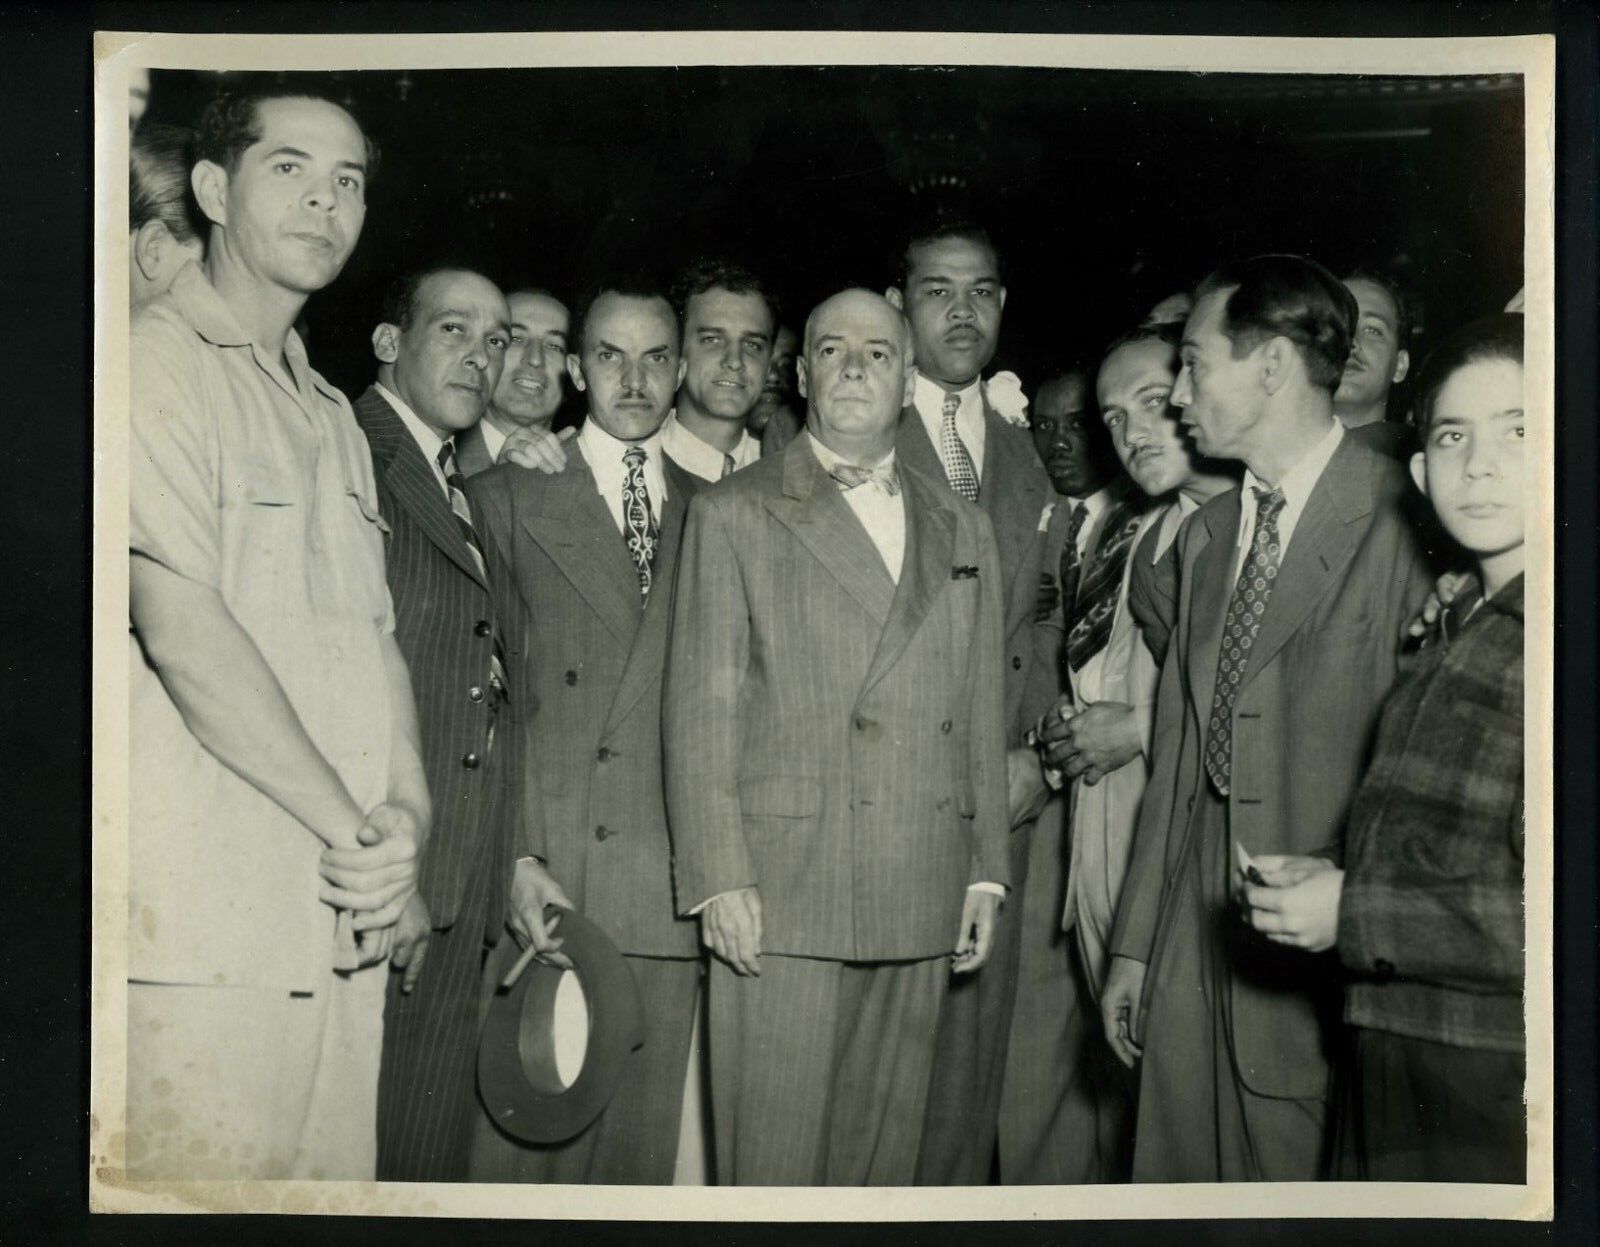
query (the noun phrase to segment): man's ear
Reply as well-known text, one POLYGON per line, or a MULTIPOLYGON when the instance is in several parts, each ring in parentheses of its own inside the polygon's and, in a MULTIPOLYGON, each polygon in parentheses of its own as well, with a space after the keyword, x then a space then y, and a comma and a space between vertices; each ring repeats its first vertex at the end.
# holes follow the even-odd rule
POLYGON ((175 242, 164 222, 157 219, 146 220, 135 232, 130 241, 134 260, 144 278, 153 281, 159 275, 167 248, 175 242))
POLYGON ((998 299, 1000 307, 1003 311, 1007 293, 1006 287, 1002 285, 998 290, 998 299))
POLYGON ((577 354, 568 353, 566 357, 566 371, 578 392, 584 392, 587 388, 582 372, 580 358, 577 354))
POLYGON ((801 355, 796 358, 797 380, 798 394, 803 398, 809 398, 807 388, 807 366, 805 357, 801 355))
POLYGON ((396 326, 387 322, 378 324, 371 338, 374 354, 381 364, 394 364, 398 356, 398 343, 401 330, 396 326))
POLYGON ((220 226, 226 226, 226 202, 228 182, 228 173, 214 162, 202 160, 195 165, 191 172, 191 186, 198 204, 205 216, 213 223, 220 226))
POLYGON ((1397 353, 1394 371, 1391 380, 1391 384, 1397 384, 1403 381, 1409 372, 1410 362, 1409 351, 1402 349, 1397 353))
POLYGON ((903 312, 905 307, 904 294, 900 288, 892 286, 885 290, 884 297, 891 306, 903 312))
POLYGON ((687 359, 684 357, 680 357, 675 380, 674 391, 675 394, 681 388, 685 378, 687 369, 687 359))
POLYGON ((1414 482, 1419 490, 1424 496, 1428 496, 1425 452, 1417 451, 1412 456, 1409 462, 1410 473, 1414 482))
POLYGON ((1292 342, 1281 336, 1270 339, 1260 347, 1260 376, 1263 389, 1270 395, 1276 395, 1287 382, 1290 370, 1290 361, 1298 355, 1292 342))

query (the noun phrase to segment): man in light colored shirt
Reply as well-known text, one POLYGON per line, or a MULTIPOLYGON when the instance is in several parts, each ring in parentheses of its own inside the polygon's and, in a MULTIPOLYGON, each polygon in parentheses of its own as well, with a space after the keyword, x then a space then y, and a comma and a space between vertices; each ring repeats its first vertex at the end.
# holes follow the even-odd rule
POLYGON ((701 260, 690 266, 680 277, 672 292, 682 328, 684 373, 674 409, 662 429, 666 452, 679 466, 704 481, 716 481, 756 461, 761 455, 761 443, 746 429, 746 421, 764 392, 776 326, 772 298, 758 277, 747 269, 719 260, 701 260))
POLYGON ((374 149, 345 109, 288 85, 227 92, 199 120, 193 190, 211 226, 204 266, 187 267, 135 323, 131 340, 129 964, 127 1011, 127 1169, 135 1179, 372 1179, 386 959, 395 925, 416 887, 416 859, 431 819, 409 679, 395 640, 371 461, 343 396, 311 369, 293 324, 308 296, 337 277, 361 233, 374 149))
MULTIPOLYGON (((534 707, 525 751, 530 801, 542 806, 542 818, 528 829, 512 884, 510 924, 521 940, 547 952, 560 944, 560 928, 547 932, 542 907, 551 902, 576 909, 605 931, 626 958, 643 1005, 646 1043, 629 1057, 614 1096, 596 1121, 572 1139, 552 1146, 517 1143, 480 1113, 469 1172, 475 1180, 663 1185, 705 1177, 678 1164, 701 968, 695 924, 675 912, 662 773, 661 684, 684 509, 699 483, 664 454, 661 425, 683 376, 676 317, 667 299, 649 288, 603 286, 582 314, 568 375, 588 400, 588 416, 554 474, 502 463, 468 482, 473 512, 509 564, 516 594, 536 630, 512 702, 534 707)), ((516 953, 509 944, 488 961, 486 982, 492 990, 516 953)))
POLYGON ((984 973, 1008 872, 1003 748, 998 557, 984 513, 897 456, 894 436, 913 362, 904 320, 881 296, 857 288, 825 300, 808 320, 799 384, 808 401, 807 430, 782 453, 706 490, 691 504, 675 604, 664 716, 676 891, 681 912, 698 914, 709 963, 710 1051, 718 1181, 742 1185, 907 1184, 914 1180, 931 1081, 935 1028, 951 974, 984 973))
POLYGON ((1036 752, 1023 744, 1022 733, 1052 701, 1058 688, 1054 672, 1036 669, 1034 633, 1043 544, 1040 516, 1055 497, 1030 439, 1016 378, 1001 373, 985 382, 982 375, 996 352, 1006 294, 998 249, 987 232, 974 222, 938 217, 909 230, 887 298, 907 315, 918 370, 896 438, 901 460, 944 481, 952 491, 980 506, 990 517, 1000 558, 1005 645, 1003 660, 1013 890, 1001 923, 995 950, 985 974, 954 982, 941 1019, 934 1097, 920 1179, 932 1183, 980 1184, 989 1181, 994 1154, 1004 1062, 1015 994, 1019 917, 1025 886, 1031 824, 1048 796, 1036 752))
POLYGON ((464 475, 470 477, 499 461, 508 438, 520 440, 521 430, 549 430, 562 401, 570 322, 568 308, 550 292, 535 288, 520 288, 505 295, 511 318, 509 343, 501 376, 480 422, 456 435, 457 456, 464 475))
POLYGON ((1150 780, 1142 800, 1110 942, 1101 1021, 1114 1053, 1139 1075, 1133 1168, 1134 1181, 1311 1180, 1324 1175, 1329 1068, 1340 985, 1332 967, 1295 958, 1243 929, 1230 907, 1234 880, 1250 875, 1252 854, 1294 853, 1340 859, 1346 811, 1364 767, 1376 716, 1395 674, 1401 633, 1429 587, 1423 552, 1402 505, 1409 488, 1401 466, 1347 437, 1332 408, 1358 318, 1354 296, 1322 267, 1297 256, 1263 256, 1221 269, 1202 282, 1183 333, 1179 374, 1169 397, 1202 455, 1243 461, 1247 483, 1210 499, 1178 531, 1176 622, 1160 677, 1150 780))

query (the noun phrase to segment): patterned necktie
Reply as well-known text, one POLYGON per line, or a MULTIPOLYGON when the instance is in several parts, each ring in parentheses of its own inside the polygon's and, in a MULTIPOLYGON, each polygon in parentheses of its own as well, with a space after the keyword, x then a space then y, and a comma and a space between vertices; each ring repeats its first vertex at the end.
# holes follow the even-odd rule
POLYGON ((725 478, 735 471, 735 461, 733 455, 724 452, 721 473, 721 477, 725 478))
POLYGON ((872 469, 842 462, 829 470, 829 474, 845 492, 865 484, 874 484, 890 497, 898 496, 900 485, 892 460, 881 463, 872 469))
POLYGON ((1141 516, 1137 508, 1123 503, 1114 508, 1107 517, 1103 536, 1079 585, 1075 612, 1068 635, 1066 648, 1069 665, 1075 673, 1105 647, 1110 635, 1129 551, 1139 528, 1141 516))
MULTIPOLYGON (((469 505, 464 492, 464 479, 458 468, 452 438, 442 444, 437 456, 437 461, 445 479, 450 506, 480 575, 487 585, 488 577, 485 558, 473 524, 469 505)), ((490 681, 496 692, 505 695, 509 687, 505 670, 501 637, 497 629, 492 641, 490 681)))
POLYGON ((644 471, 647 455, 642 447, 632 446, 623 455, 625 471, 622 495, 622 505, 626 543, 637 570, 642 601, 648 598, 652 581, 652 566, 658 544, 659 530, 648 493, 644 471))
POLYGON ((1076 503, 1070 517, 1068 533, 1060 559, 1060 583, 1063 614, 1069 631, 1076 621, 1076 605, 1081 576, 1081 554, 1078 547, 1078 540, 1088 514, 1085 501, 1076 503))
POLYGON ((960 407, 959 395, 947 393, 943 401, 940 434, 940 455, 947 478, 952 488, 970 502, 976 502, 979 491, 979 481, 972 459, 957 430, 956 417, 960 407))
POLYGON ((1258 634, 1281 558, 1277 519, 1286 502, 1281 491, 1256 489, 1257 516, 1249 552, 1237 582, 1226 616, 1205 750, 1206 770, 1220 795, 1228 796, 1231 784, 1232 716, 1235 699, 1246 669, 1249 653, 1258 634))

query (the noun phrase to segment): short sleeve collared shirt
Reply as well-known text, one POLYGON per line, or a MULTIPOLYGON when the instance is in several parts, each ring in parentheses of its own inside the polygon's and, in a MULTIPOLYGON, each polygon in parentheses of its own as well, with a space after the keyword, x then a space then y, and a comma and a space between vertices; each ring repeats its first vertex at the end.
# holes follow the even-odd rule
MULTIPOLYGON (((189 266, 134 325, 131 342, 130 552, 214 589, 261 652, 310 736, 364 811, 382 801, 387 793, 392 719, 381 642, 394 628, 370 455, 345 397, 310 368, 300 339, 291 332, 281 361, 252 344, 227 305, 197 266, 189 266)), ((220 762, 189 733, 158 676, 130 636, 130 801, 131 977, 153 981, 310 986, 332 965, 333 911, 318 899, 320 838, 220 762)))

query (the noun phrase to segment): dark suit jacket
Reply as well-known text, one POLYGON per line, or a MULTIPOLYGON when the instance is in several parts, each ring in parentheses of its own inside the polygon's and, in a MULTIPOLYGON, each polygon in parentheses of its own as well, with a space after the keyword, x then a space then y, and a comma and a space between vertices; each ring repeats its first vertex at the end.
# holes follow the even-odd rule
POLYGON ((482 421, 457 435, 455 439, 457 463, 464 477, 471 477, 495 465, 488 451, 482 431, 482 421))
POLYGON ((677 589, 665 702, 667 776, 679 906, 688 909, 723 891, 756 885, 763 904, 763 951, 853 961, 929 958, 951 952, 968 883, 1009 880, 1001 689, 995 677, 1001 640, 998 557, 987 516, 908 464, 900 464, 908 542, 898 587, 867 534, 803 437, 779 455, 764 459, 705 491, 691 504, 677 589))
POLYGON ((642 608, 635 566, 581 451, 573 445, 562 472, 552 475, 501 464, 468 482, 475 513, 503 550, 532 629, 524 699, 538 706, 528 730, 527 783, 543 804, 542 838, 530 841, 526 850, 542 857, 581 911, 601 926, 624 953, 678 957, 698 954, 696 923, 678 918, 674 906, 661 758, 661 693, 669 615, 685 507, 701 484, 662 455, 668 496, 659 511, 660 535, 648 605, 642 608))
MULTIPOLYGON (((1253 854, 1320 854, 1340 859, 1345 819, 1369 755, 1379 710, 1396 674, 1402 631, 1430 584, 1420 547, 1400 505, 1410 481, 1397 464, 1345 437, 1314 487, 1291 538, 1234 703, 1229 822, 1232 838, 1253 854)), ((1209 869, 1191 851, 1191 811, 1204 794, 1203 743, 1213 698, 1223 626, 1235 578, 1241 490, 1236 488, 1210 501, 1187 521, 1178 535, 1179 594, 1177 620, 1160 678, 1152 772, 1142 805, 1112 940, 1112 953, 1151 963, 1161 958, 1164 940, 1198 937, 1194 931, 1176 932, 1168 920, 1176 905, 1163 903, 1175 893, 1183 869, 1209 869)), ((1251 937, 1229 969, 1236 1055, 1245 1084, 1261 1095, 1309 1098, 1327 1093, 1324 1011, 1338 1004, 1329 965, 1251 937)))
MULTIPOLYGON (((1059 686, 1055 671, 1036 668, 1034 625, 1045 536, 1039 530, 1043 509, 1057 498, 1027 429, 1007 423, 985 403, 985 453, 977 503, 990 518, 999 557, 1004 621, 1005 734, 1008 748, 1020 745, 1023 733, 1049 707, 1059 686)), ((897 441, 897 457, 933 481, 950 489, 938 453, 913 405, 903 409, 897 441)))
MULTIPOLYGON (((494 634, 501 633, 508 666, 515 665, 510 640, 518 632, 502 620, 494 590, 479 571, 434 471, 400 418, 375 388, 369 388, 353 406, 372 452, 380 511, 391 529, 386 539, 386 570, 396 617, 396 638, 409 669, 418 716, 425 769, 433 806, 433 827, 420 859, 418 887, 436 927, 453 923, 469 889, 489 888, 490 915, 503 912, 515 825, 522 812, 516 708, 503 706, 496 715, 493 749, 486 747, 491 705, 489 678, 494 634), (487 837, 493 839, 496 864, 491 881, 471 876, 487 837)), ((497 559, 492 542, 476 524, 493 580, 497 559)))

